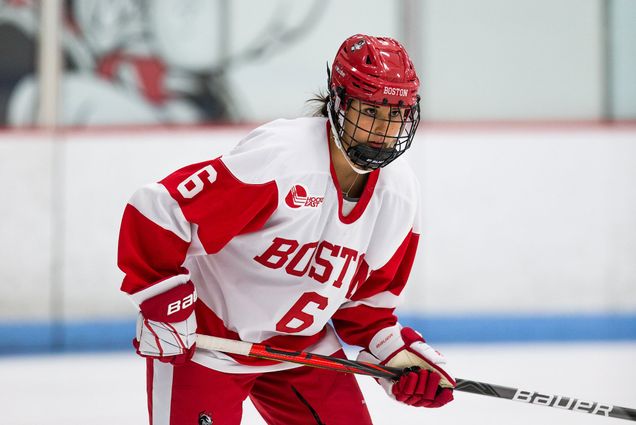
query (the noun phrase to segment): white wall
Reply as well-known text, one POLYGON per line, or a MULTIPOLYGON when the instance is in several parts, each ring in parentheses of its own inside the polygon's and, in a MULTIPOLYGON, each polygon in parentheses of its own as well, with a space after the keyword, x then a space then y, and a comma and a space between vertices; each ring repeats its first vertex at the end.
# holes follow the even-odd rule
MULTIPOLYGON (((429 313, 589 312, 634 311, 636 302, 636 127, 536 129, 422 128, 408 157, 422 181, 424 204, 424 229, 421 247, 408 292, 407 307, 429 313)), ((60 277, 63 318, 105 318, 133 316, 133 308, 118 290, 122 274, 116 267, 117 232, 124 205, 136 187, 157 180, 179 166, 219 155, 249 131, 245 126, 214 129, 70 132, 55 143, 61 162, 52 162, 56 151, 44 134, 0 132, 0 177, 2 182, 0 256, 0 320, 49 317, 52 250, 61 247, 60 277), (60 204, 64 227, 52 229, 53 192, 60 204), (50 187, 55 164, 63 166, 62 187, 50 187), (51 240, 58 232, 63 237, 51 240)))
POLYGON ((0 181, 2 186, 0 200, 0 319, 23 317, 46 318, 49 314, 51 262, 51 234, 52 226, 51 169, 53 152, 51 142, 45 137, 29 134, 11 135, 0 132, 0 181))
POLYGON ((423 285, 412 285, 411 306, 422 305, 429 312, 503 312, 507 313, 540 312, 624 311, 636 308, 636 134, 635 130, 570 128, 561 130, 493 131, 424 131, 410 158, 418 166, 423 185, 425 231, 423 237, 423 246, 414 276, 423 280, 423 285))

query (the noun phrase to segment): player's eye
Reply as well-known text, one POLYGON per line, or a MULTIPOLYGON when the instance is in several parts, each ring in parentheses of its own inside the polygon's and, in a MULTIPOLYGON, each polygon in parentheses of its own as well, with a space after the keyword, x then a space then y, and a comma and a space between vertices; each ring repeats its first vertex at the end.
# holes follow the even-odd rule
POLYGON ((397 118, 401 117, 401 111, 398 109, 392 109, 390 113, 390 117, 393 118, 397 118))
POLYGON ((366 107, 362 109, 362 113, 365 115, 373 117, 376 116, 377 112, 377 108, 373 107, 366 107))

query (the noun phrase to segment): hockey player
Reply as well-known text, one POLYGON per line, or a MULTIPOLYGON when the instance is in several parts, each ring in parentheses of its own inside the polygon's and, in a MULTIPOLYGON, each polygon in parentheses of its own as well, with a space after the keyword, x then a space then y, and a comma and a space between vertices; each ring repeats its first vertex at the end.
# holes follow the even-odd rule
POLYGON ((121 287, 140 308, 135 345, 139 354, 147 358, 148 404, 151 424, 240 424, 243 402, 248 396, 268 424, 371 424, 371 420, 355 378, 349 374, 195 349, 196 333, 345 357, 337 335, 346 343, 364 348, 358 358, 395 367, 420 366, 397 381, 379 380, 390 396, 412 406, 439 407, 452 400, 453 379, 443 369, 444 360, 415 330, 400 325, 394 311, 411 269, 419 238, 419 189, 413 172, 400 156, 410 147, 419 121, 419 81, 405 48, 394 39, 355 35, 344 41, 333 62, 321 116, 274 121, 257 128, 226 155, 189 166, 135 192, 125 210, 121 227, 118 264, 126 275, 121 287))

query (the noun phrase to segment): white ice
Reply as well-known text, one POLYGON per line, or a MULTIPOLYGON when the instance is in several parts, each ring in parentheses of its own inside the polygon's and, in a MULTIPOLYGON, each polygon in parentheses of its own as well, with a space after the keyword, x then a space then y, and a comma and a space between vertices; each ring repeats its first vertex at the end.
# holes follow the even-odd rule
MULTIPOLYGON (((144 361, 131 353, 95 354, 39 355, 19 357, 0 357, 0 424, 7 425, 107 425, 147 425, 144 361)), ((636 342, 594 344, 586 343, 502 345, 457 345, 437 346, 449 359, 448 370, 458 377, 548 393, 636 408, 636 342)), ((461 424, 502 424, 617 425, 626 421, 470 394, 456 392, 454 402, 440 409, 411 408, 390 400, 372 378, 359 377, 360 382, 375 424, 461 424)), ((265 424, 248 400, 245 404, 243 424, 256 425, 265 424)))

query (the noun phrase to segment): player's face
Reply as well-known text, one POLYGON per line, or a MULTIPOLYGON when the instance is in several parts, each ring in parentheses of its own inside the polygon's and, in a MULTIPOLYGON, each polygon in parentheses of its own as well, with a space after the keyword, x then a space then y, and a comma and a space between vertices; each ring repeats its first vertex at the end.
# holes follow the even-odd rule
POLYGON ((385 148, 391 148, 395 145, 397 138, 400 134, 407 109, 393 106, 384 106, 367 103, 354 99, 345 114, 344 131, 343 138, 345 142, 351 146, 361 144, 365 144, 376 149, 385 148))

